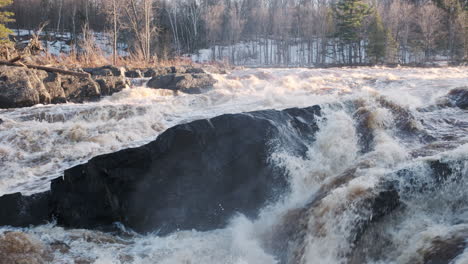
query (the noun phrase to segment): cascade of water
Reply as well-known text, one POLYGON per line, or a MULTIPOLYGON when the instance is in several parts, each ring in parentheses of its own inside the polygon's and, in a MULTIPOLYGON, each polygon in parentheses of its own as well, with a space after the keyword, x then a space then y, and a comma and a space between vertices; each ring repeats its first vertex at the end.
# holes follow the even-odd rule
MULTIPOLYGON (((257 69, 241 70, 225 76, 215 75, 218 83, 213 91, 202 95, 178 95, 137 86, 94 103, 45 106, 0 111, 0 194, 18 191, 29 193, 47 188, 47 182, 65 169, 98 155, 149 142, 165 129, 180 123, 224 114, 274 108, 303 107, 320 104, 324 110, 315 141, 310 145, 306 155, 299 157, 279 148, 271 154, 271 161, 288 172, 291 191, 278 202, 263 208, 257 219, 248 219, 241 215, 235 216, 227 228, 208 232, 182 231, 161 237, 156 234, 136 235, 124 230, 118 236, 83 230, 65 230, 52 224, 20 230, 36 238, 30 243, 42 243, 49 248, 40 254, 52 256, 54 263, 174 263, 380 263, 427 263, 431 260, 445 259, 447 263, 466 263, 468 195, 468 122, 466 110, 437 106, 441 99, 450 90, 467 84, 468 68, 424 69, 359 68, 355 69, 257 69), (388 203, 395 198, 398 203, 388 203)), ((2 227, 0 233, 17 229, 2 227)))

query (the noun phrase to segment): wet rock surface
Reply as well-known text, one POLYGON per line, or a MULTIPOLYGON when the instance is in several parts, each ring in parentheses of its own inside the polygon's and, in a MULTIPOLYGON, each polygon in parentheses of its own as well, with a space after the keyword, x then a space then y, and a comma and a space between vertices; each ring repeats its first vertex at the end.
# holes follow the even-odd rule
POLYGON ((75 71, 90 73, 90 77, 79 77, 19 67, 0 66, 0 108, 8 108, 29 107, 38 104, 56 104, 69 102, 80 103, 99 100, 103 96, 107 96, 120 91, 129 86, 130 82, 127 78, 152 78, 148 83, 148 88, 167 89, 192 94, 198 94, 210 90, 217 81, 207 71, 223 72, 215 67, 200 68, 188 66, 181 66, 135 69, 127 69, 111 66, 106 66, 95 68, 79 69, 75 71))
POLYGON ((99 100, 102 96, 111 95, 129 86, 129 82, 123 75, 123 69, 120 75, 117 68, 98 68, 100 69, 92 72, 98 74, 89 78, 66 75, 25 68, 17 67, 0 66, 0 108, 8 108, 29 107, 38 104, 56 104, 69 102, 80 103, 91 101, 99 100), (109 72, 107 74, 101 71, 109 72))
POLYGON ((198 94, 211 90, 216 81, 211 75, 202 73, 186 74, 173 73, 154 77, 148 82, 147 86, 151 88, 162 89, 166 89, 189 94, 198 94))
POLYGON ((62 87, 65 93, 67 100, 72 102, 81 103, 85 101, 91 101, 99 99, 101 95, 99 85, 90 78, 86 78, 71 76, 63 76, 62 79, 62 87))
POLYGON ((461 87, 463 88, 458 88, 454 89, 449 92, 448 97, 451 102, 453 105, 462 109, 468 109, 468 87, 461 87))
POLYGON ((94 68, 84 68, 83 71, 88 73, 92 75, 93 76, 106 76, 123 77, 127 74, 125 68, 121 67, 117 67, 109 65, 106 66, 94 68))
POLYGON ((0 108, 10 108, 31 106, 37 104, 46 104, 51 102, 51 97, 41 80, 36 73, 36 71, 25 68, 16 67, 0 66, 0 108))
POLYGON ((158 89, 165 89, 191 94, 199 94, 211 90, 216 81, 210 74, 225 74, 228 72, 224 69, 221 69, 214 66, 192 67, 194 66, 173 66, 171 67, 141 68, 137 69, 128 69, 126 73, 126 77, 131 78, 141 78, 139 77, 151 78, 147 84, 148 87, 158 89))
POLYGON ((120 222, 129 227, 140 232, 158 231, 163 234, 179 229, 211 230, 225 226, 230 218, 238 212, 253 218, 266 203, 275 201, 288 189, 286 171, 269 163, 269 156, 275 147, 280 147, 298 155, 305 155, 307 142, 313 141, 317 130, 316 117, 321 114, 319 106, 301 109, 271 110, 221 116, 207 120, 201 120, 171 128, 158 137, 156 141, 144 146, 97 157, 84 164, 67 170, 63 178, 58 178, 52 182, 51 191, 30 197, 24 197, 18 194, 0 197, 0 203, 13 209, 5 209, 2 215, 2 224, 23 226, 54 218, 60 226, 82 228, 109 228, 115 222, 120 222), (19 208, 25 208, 28 217, 22 218, 19 208), (11 212, 11 216, 6 216, 7 212, 11 212))
POLYGON ((126 88, 130 86, 130 81, 124 77, 118 77, 112 76, 110 77, 95 77, 95 80, 98 84, 100 88, 100 94, 104 96, 111 95, 115 93, 119 92, 126 88))
POLYGON ((28 196, 23 196, 19 193, 11 194, 0 197, 0 226, 8 225, 22 227, 24 226, 45 224, 49 219, 50 212, 49 209, 49 192, 28 196))

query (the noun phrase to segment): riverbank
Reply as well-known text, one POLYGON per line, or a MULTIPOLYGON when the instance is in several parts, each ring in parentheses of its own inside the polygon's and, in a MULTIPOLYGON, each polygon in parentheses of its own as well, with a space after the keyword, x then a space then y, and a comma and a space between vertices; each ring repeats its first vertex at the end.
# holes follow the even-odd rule
POLYGON ((0 66, 0 108, 9 108, 28 107, 38 104, 55 104, 71 102, 80 103, 100 100, 104 96, 108 96, 121 91, 131 86, 131 80, 137 78, 148 78, 146 86, 156 89, 168 89, 176 92, 199 93, 211 89, 216 81, 211 77, 211 73, 225 74, 226 70, 218 67, 206 65, 197 67, 191 66, 182 66, 138 68, 106 66, 90 68, 57 68, 48 67, 43 70, 17 66, 0 66))

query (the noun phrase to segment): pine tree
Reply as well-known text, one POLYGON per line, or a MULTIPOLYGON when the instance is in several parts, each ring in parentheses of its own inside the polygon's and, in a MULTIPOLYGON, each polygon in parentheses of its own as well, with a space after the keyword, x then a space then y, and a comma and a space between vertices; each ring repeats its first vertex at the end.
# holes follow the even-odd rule
POLYGON ((334 11, 336 20, 336 37, 340 38, 341 43, 348 46, 348 59, 349 63, 353 63, 352 56, 352 50, 361 42, 362 38, 361 34, 360 34, 364 20, 370 13, 370 8, 364 1, 360 0, 339 0, 335 7, 334 11))
POLYGON ((370 62, 374 64, 383 62, 386 55, 386 43, 387 33, 385 29, 381 18, 378 12, 374 12, 369 29, 368 41, 367 52, 370 62))
MULTIPOLYGON (((0 44, 4 44, 9 42, 9 35, 13 33, 10 29, 7 28, 5 24, 9 22, 13 22, 15 20, 11 18, 14 14, 11 12, 3 11, 1 12, 0 13, 0 44)), ((0 0, 0 8, 2 8, 12 4, 14 0, 0 0)))

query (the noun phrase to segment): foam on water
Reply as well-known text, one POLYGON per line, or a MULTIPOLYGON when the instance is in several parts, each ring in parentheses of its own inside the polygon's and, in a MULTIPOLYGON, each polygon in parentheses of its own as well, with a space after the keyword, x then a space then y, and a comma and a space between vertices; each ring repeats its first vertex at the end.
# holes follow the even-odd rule
MULTIPOLYGON (((291 189, 279 202, 262 209, 257 219, 248 219, 241 215, 234 216, 227 228, 207 232, 179 231, 164 237, 153 234, 142 236, 123 231, 119 234, 104 234, 99 232, 82 230, 66 230, 52 224, 22 230, 50 248, 55 263, 157 263, 188 263, 267 264, 282 261, 273 248, 277 231, 288 212, 306 206, 320 190, 326 193, 304 219, 296 219, 286 225, 296 225, 300 220, 307 223, 300 256, 295 256, 299 263, 346 263, 355 246, 350 241, 356 224, 367 214, 359 207, 361 200, 373 196, 381 180, 391 178, 395 170, 410 167, 423 183, 428 182, 426 160, 467 161, 468 155, 467 111, 453 108, 435 108, 430 111, 417 111, 422 108, 436 104, 438 99, 451 89, 464 86, 468 83, 468 67, 436 69, 381 68, 325 69, 251 69, 239 70, 225 76, 215 75, 218 82, 214 90, 202 95, 175 95, 167 91, 159 91, 142 87, 134 87, 95 103, 54 105, 0 111, 0 118, 4 121, 0 126, 0 194, 17 191, 32 192, 46 188, 49 179, 61 175, 64 169, 83 162, 97 155, 147 143, 170 126, 197 119, 214 117, 223 114, 275 108, 303 107, 319 104, 323 107, 323 117, 319 122, 319 130, 305 157, 298 157, 279 149, 271 155, 271 160, 288 171, 291 189), (416 127, 426 131, 437 140, 428 151, 426 143, 406 138, 395 127, 399 113, 380 102, 382 97, 412 114, 416 127), (356 109, 350 108, 348 102, 357 102, 372 114, 369 125, 374 136, 372 149, 364 154, 360 150, 358 134, 353 114, 356 109), (334 185, 334 180, 350 171, 351 178, 339 185, 334 185)), ((381 245, 381 254, 372 255, 364 262, 373 263, 415 263, 423 257, 422 252, 430 251, 433 238, 448 236, 468 229, 462 219, 466 219, 468 207, 464 202, 468 179, 464 177, 462 182, 447 184, 442 191, 427 193, 401 193, 407 210, 400 209, 371 228, 364 236, 378 232, 390 246, 381 245), (452 201, 459 201, 461 205, 454 210, 452 201)), ((468 256, 466 252, 457 258, 453 263, 466 263, 468 256)), ((466 177, 468 164, 461 164, 461 172, 466 177)), ((17 229, 3 227, 0 233, 17 229)))

